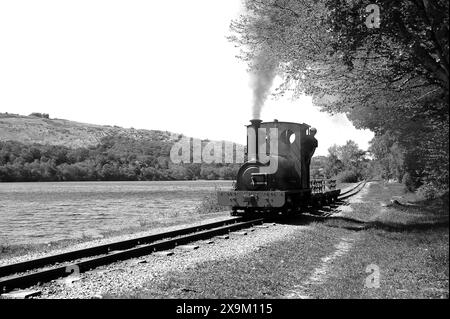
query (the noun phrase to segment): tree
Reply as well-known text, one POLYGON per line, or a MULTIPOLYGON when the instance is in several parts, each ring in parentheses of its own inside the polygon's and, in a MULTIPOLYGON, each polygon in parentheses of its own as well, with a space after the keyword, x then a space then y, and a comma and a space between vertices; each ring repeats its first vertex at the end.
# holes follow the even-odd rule
POLYGON ((339 172, 343 171, 344 167, 343 163, 342 162, 338 157, 338 149, 337 151, 338 146, 336 145, 332 145, 328 150, 328 155, 325 162, 325 174, 327 178, 331 178, 338 175, 339 172))
MULTIPOLYGON (((337 0, 317 1, 313 6, 307 1, 281 0, 248 0, 246 3, 247 13, 231 24, 233 35, 229 38, 242 47, 241 58, 249 62, 251 69, 256 55, 263 49, 274 59, 279 62, 279 69, 285 80, 284 86, 280 88, 282 92, 294 83, 298 92, 314 96, 316 102, 329 112, 345 112, 351 114, 353 109, 359 110, 364 109, 374 112, 387 101, 390 107, 395 106, 403 112, 422 112, 426 105, 415 106, 418 99, 422 102, 440 99, 448 95, 448 1, 442 0, 432 2, 427 0, 349 1, 337 0), (374 2, 380 6, 383 14, 382 24, 380 28, 367 29, 365 7, 374 2)), ((448 112, 448 104, 438 104, 434 106, 436 112, 448 112)), ((373 129, 364 122, 358 124, 373 129)))
POLYGON ((42 118, 49 119, 49 114, 45 113, 42 113, 34 112, 29 115, 30 116, 38 117, 42 118))
POLYGON ((338 159, 340 160, 344 167, 344 169, 358 169, 358 170, 362 169, 362 164, 364 161, 366 152, 360 149, 356 142, 352 141, 353 140, 348 140, 345 145, 341 146, 336 149, 338 159))
POLYGON ((388 132, 384 135, 376 136, 371 142, 369 150, 373 155, 379 169, 379 173, 382 178, 390 180, 395 178, 398 182, 402 181, 403 176, 405 173, 405 157, 408 151, 397 142, 397 138, 393 136, 388 132))
POLYGON ((331 146, 328 150, 328 155, 325 161, 325 173, 328 178, 334 177, 338 175, 343 172, 351 172, 353 176, 357 179, 364 178, 367 174, 368 160, 366 157, 366 152, 361 150, 355 142, 350 140, 345 143, 347 144, 341 146, 335 145, 331 146))
POLYGON ((256 57, 263 51, 278 63, 278 73, 283 76, 285 82, 277 89, 280 95, 293 89, 295 93, 311 95, 315 104, 330 113, 345 113, 357 128, 366 128, 374 131, 378 139, 388 132, 395 138, 396 145, 401 149, 413 149, 405 154, 404 166, 419 181, 432 180, 448 186, 448 141, 441 136, 448 133, 449 60, 448 25, 449 0, 357 0, 353 1, 339 0, 319 0, 314 3, 304 0, 246 0, 245 5, 247 12, 231 24, 232 34, 229 38, 242 48, 240 57, 249 64, 250 69, 254 69, 256 57), (368 28, 366 22, 367 16, 366 9, 369 4, 377 4, 381 11, 381 24, 379 28, 368 28), (420 154, 429 154, 424 161, 420 154))

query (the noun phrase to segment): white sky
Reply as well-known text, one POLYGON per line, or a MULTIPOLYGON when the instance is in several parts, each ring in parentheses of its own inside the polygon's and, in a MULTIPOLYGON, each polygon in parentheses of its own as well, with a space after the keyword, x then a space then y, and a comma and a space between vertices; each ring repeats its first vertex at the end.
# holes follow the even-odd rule
MULTIPOLYGON (((49 113, 52 118, 60 118, 89 123, 148 129, 166 130, 199 138, 232 141, 245 144, 245 126, 251 118, 252 95, 245 64, 236 58, 238 51, 227 39, 230 21, 239 15, 242 0, 174 0, 170 1, 126 0, 0 0, 0 111, 27 115, 32 112, 49 113)), ((319 144, 316 155, 325 155, 332 144, 344 144, 346 140, 353 139, 365 150, 373 134, 369 131, 356 130, 344 116, 332 117, 314 107, 309 96, 299 100, 268 100, 262 114, 262 120, 270 121, 276 118, 281 121, 304 122, 317 128, 319 144)))

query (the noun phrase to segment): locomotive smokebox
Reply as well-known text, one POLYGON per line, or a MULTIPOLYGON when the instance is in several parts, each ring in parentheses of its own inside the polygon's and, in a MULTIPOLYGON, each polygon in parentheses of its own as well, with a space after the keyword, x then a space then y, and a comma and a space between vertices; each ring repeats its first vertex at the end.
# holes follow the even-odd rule
POLYGON ((258 161, 258 157, 259 147, 258 145, 259 141, 258 131, 262 122, 262 120, 258 119, 254 119, 250 120, 251 125, 248 128, 247 141, 248 157, 249 161, 254 161, 254 162, 258 161))

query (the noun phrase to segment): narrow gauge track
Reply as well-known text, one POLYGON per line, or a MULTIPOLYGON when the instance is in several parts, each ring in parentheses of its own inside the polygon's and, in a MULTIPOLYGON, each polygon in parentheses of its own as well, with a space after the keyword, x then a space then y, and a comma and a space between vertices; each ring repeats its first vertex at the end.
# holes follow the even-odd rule
POLYGON ((47 282, 52 280, 70 275, 70 270, 76 269, 81 273, 106 264, 150 254, 156 251, 171 249, 179 245, 183 245, 193 241, 210 238, 219 235, 260 224, 263 222, 263 218, 248 220, 237 218, 231 218, 221 222, 217 222, 148 236, 94 247, 72 251, 0 267, 0 271, 1 277, 12 274, 23 273, 3 278, 0 279, 0 293, 8 292, 16 288, 26 288, 38 283, 47 282), (34 270, 41 267, 60 263, 65 262, 64 264, 34 272, 25 273, 22 272, 34 270), (76 259, 87 258, 86 257, 97 256, 92 258, 80 261, 72 262, 76 259))
POLYGON ((345 191, 347 192, 342 193, 338 196, 338 200, 342 201, 343 200, 355 195, 361 191, 365 186, 367 183, 367 181, 361 181, 354 187, 349 190, 345 191))
MULTIPOLYGON (((342 193, 338 196, 337 200, 338 201, 333 204, 339 206, 344 200, 353 196, 357 194, 364 188, 367 183, 367 181, 362 181, 350 189, 342 193)), ((325 218, 330 217, 336 213, 336 211, 328 211, 324 212, 316 209, 312 209, 311 211, 305 213, 312 215, 316 217, 325 218)), ((331 208, 334 205, 330 205, 331 208)))
MULTIPOLYGON (((205 239, 263 223, 267 219, 263 218, 248 220, 242 217, 233 217, 223 221, 200 225, 167 232, 159 233, 147 236, 76 250, 3 266, 0 267, 0 293, 5 293, 18 288, 24 288, 70 275, 72 270, 76 269, 80 273, 85 272, 106 264, 150 254, 156 251, 166 250, 195 241, 205 239), (39 269, 46 266, 47 268, 39 269)), ((339 196, 337 200, 343 200, 356 194, 365 186, 366 182, 360 182, 359 184, 339 196)))

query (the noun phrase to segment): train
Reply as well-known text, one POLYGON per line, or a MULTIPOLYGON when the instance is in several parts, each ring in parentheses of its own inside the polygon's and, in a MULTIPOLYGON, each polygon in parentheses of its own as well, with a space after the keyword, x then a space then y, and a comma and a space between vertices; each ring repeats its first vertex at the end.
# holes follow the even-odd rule
POLYGON ((329 205, 337 200, 341 190, 336 188, 336 181, 324 179, 310 179, 310 166, 311 158, 317 143, 314 137, 315 129, 305 123, 283 122, 276 120, 268 123, 258 119, 253 119, 247 127, 247 137, 246 160, 239 168, 232 190, 217 191, 218 205, 231 207, 231 215, 236 216, 277 213, 282 214, 301 213, 312 207, 329 205))

